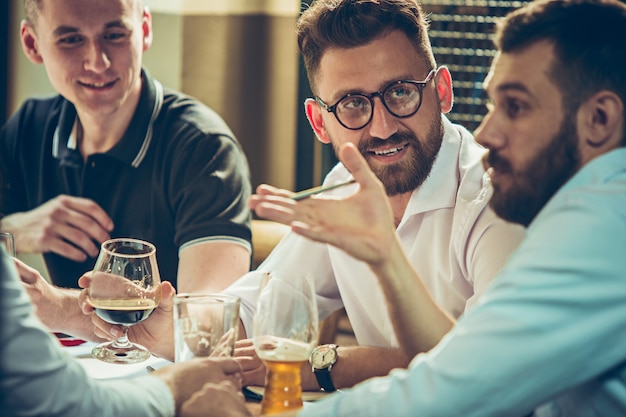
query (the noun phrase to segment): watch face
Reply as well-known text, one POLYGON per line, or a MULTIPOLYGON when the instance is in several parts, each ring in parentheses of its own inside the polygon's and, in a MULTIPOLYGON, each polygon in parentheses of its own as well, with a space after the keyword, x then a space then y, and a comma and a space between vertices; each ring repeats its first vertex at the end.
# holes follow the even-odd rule
POLYGON ((335 363, 337 354, 336 349, 327 345, 323 345, 318 347, 312 352, 310 361, 313 367, 318 368, 327 368, 335 363))

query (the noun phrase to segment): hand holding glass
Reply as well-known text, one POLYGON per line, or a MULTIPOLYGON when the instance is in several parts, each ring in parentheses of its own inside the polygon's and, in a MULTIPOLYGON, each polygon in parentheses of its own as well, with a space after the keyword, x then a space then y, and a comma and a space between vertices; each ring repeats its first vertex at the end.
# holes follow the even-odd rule
POLYGON ((284 276, 274 273, 265 275, 259 298, 253 326, 253 343, 257 354, 267 367, 266 385, 262 405, 262 414, 277 413, 302 407, 302 395, 300 371, 317 342, 318 332, 318 314, 313 280, 309 275, 293 276, 284 276))
POLYGON ((156 259, 156 248, 150 243, 134 239, 121 238, 109 240, 103 243, 93 271, 91 283, 88 290, 88 300, 98 316, 107 322, 123 326, 124 332, 117 340, 100 344, 92 350, 92 355, 96 358, 109 363, 137 363, 150 358, 150 353, 145 347, 129 342, 127 335, 129 327, 148 318, 160 302, 160 276, 156 259))

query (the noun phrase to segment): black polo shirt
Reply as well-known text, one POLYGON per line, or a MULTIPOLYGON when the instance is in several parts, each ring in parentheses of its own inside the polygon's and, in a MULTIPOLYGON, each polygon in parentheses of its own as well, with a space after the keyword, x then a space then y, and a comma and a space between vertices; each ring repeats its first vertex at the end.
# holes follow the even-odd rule
MULTIPOLYGON (((0 134, 0 177, 2 181, 1 211, 4 215, 30 210, 61 194, 84 197, 96 201, 114 221, 113 237, 131 237, 150 241, 157 246, 157 258, 162 278, 176 284, 179 251, 187 245, 214 240, 229 240, 251 248, 250 214, 246 203, 251 191, 247 161, 234 135, 219 115, 195 99, 164 88, 144 71, 141 97, 131 123, 120 142, 108 152, 90 155, 84 163, 72 133, 76 118, 75 107, 62 97, 27 100, 20 109, 7 123, 0 134)), ((44 257, 53 283, 65 287, 77 287, 77 280, 83 273, 92 269, 96 259, 78 263, 56 254, 46 253, 44 257)))

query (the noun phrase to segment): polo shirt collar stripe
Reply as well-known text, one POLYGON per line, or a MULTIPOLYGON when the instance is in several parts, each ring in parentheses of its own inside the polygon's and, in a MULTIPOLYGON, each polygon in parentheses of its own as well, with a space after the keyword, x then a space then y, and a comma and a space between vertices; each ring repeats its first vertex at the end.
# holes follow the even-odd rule
POLYGON ((59 143, 60 139, 59 138, 59 129, 58 124, 54 132, 53 136, 52 149, 52 155, 53 157, 58 159, 59 157, 59 143))
POLYGON ((65 142, 65 138, 68 138, 68 142, 74 128, 76 117, 76 113, 74 107, 68 102, 65 100, 61 107, 59 118, 59 121, 55 129, 53 137, 52 152, 53 157, 58 158, 64 158, 67 154, 68 151, 72 151, 75 147, 70 147, 70 144, 65 142))
POLYGON ((163 105, 164 96, 162 84, 155 79, 152 80, 155 91, 155 97, 152 114, 148 126, 144 140, 139 152, 131 164, 135 168, 139 166, 143 160, 146 154, 152 140, 154 128, 154 124, 160 112, 163 105))
MULTIPOLYGON (((137 168, 145 157, 152 141, 154 125, 163 106, 164 98, 164 90, 162 85, 142 69, 142 90, 137 108, 129 126, 120 141, 110 150, 105 154, 137 168)), ((61 160, 62 165, 73 165, 78 159, 82 160, 76 148, 76 141, 72 134, 77 117, 75 107, 68 101, 64 101, 61 107, 58 123, 53 136, 52 153, 53 157, 61 160)))

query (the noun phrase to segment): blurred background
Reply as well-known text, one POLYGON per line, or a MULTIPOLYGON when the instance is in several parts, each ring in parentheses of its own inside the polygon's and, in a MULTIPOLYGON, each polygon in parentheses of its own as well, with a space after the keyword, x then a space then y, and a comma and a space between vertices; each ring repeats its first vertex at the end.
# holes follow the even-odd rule
MULTIPOLYGON (((299 12, 309 3, 298 0, 143 0, 151 10, 153 19, 154 43, 144 56, 144 67, 166 86, 182 91, 204 102, 223 116, 241 142, 250 163, 253 186, 267 182, 288 189, 299 190, 320 184, 323 177, 336 162, 331 148, 316 141, 305 117, 302 102, 311 95, 297 48, 294 29, 299 12)), ((422 5, 432 21, 430 34, 438 65, 447 65, 452 73, 455 92, 455 104, 449 118, 474 130, 485 111, 481 84, 487 72, 494 53, 491 42, 494 22, 509 11, 529 2, 497 0, 423 0, 422 5)), ((0 57, 6 64, 0 66, 0 124, 4 123, 27 97, 54 94, 42 65, 34 65, 27 60, 20 47, 19 25, 23 15, 23 0, 6 0, 0 6, 0 57)))

